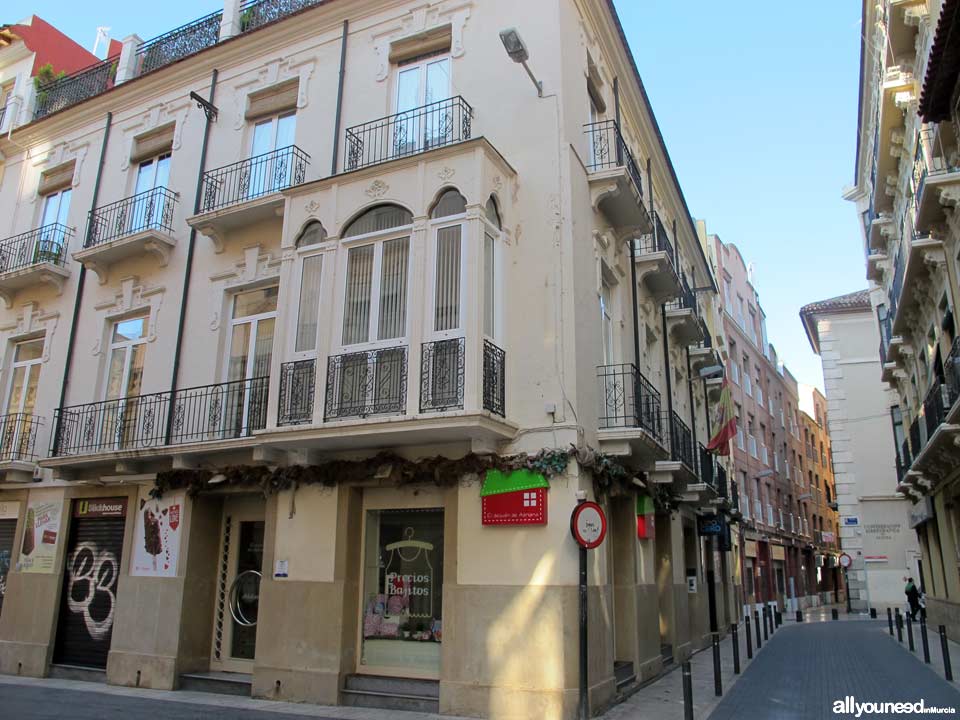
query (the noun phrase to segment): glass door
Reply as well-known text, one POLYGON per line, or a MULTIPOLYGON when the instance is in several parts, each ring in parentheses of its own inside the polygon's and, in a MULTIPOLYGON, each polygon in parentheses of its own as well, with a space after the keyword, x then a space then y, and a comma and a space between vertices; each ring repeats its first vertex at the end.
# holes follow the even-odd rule
POLYGON ((412 509, 408 510, 368 510, 365 517, 365 537, 364 541, 361 650, 358 672, 429 678, 439 678, 441 647, 443 633, 442 608, 443 570, 443 509, 412 509))
POLYGON ((0 457, 13 460, 31 459, 36 429, 33 420, 33 412, 35 405, 41 367, 44 338, 19 343, 15 346, 11 382, 8 393, 6 414, 0 426, 0 457))
POLYGON ((131 233, 164 225, 164 214, 166 199, 163 195, 156 192, 149 192, 159 188, 166 188, 169 180, 170 153, 167 153, 143 162, 139 166, 135 190, 135 199, 130 215, 130 225, 129 229, 131 233))
POLYGON ((274 117, 255 123, 251 151, 251 161, 248 197, 253 198, 289 186, 293 159, 291 153, 276 153, 274 152, 294 145, 295 127, 295 113, 274 117))
POLYGON ((412 154, 446 142, 452 130, 453 119, 450 104, 440 102, 449 99, 451 92, 450 61, 449 57, 435 57, 418 63, 404 66, 398 70, 396 111, 398 115, 394 141, 397 155, 412 154))
POLYGON ((256 638, 262 570, 265 526, 262 500, 248 497, 233 497, 225 500, 221 526, 219 591, 222 598, 215 607, 213 642, 211 650, 211 670, 251 673, 256 654, 256 638))
POLYGON ((272 350, 277 306, 278 288, 274 286, 240 293, 234 296, 230 346, 227 364, 227 414, 225 418, 228 423, 225 437, 238 437, 253 429, 259 429, 265 426, 266 414, 267 390, 271 368, 272 350))
POLYGON ((58 262, 63 251, 65 242, 64 229, 67 223, 72 190, 68 188, 45 196, 41 225, 44 229, 37 241, 36 247, 31 250, 33 254, 32 262, 58 262))
POLYGON ((138 433, 139 397, 141 393, 143 370, 149 321, 147 317, 139 317, 116 322, 112 330, 104 412, 102 429, 104 446, 112 444, 118 448, 123 447, 134 441, 138 433))

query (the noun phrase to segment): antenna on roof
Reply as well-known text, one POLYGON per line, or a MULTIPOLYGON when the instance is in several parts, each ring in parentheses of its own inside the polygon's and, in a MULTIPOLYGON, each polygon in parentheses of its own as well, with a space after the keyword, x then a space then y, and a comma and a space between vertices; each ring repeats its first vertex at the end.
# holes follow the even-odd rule
POLYGON ((102 41, 104 48, 105 56, 109 51, 110 38, 109 33, 112 27, 98 26, 96 32, 96 38, 93 46, 92 53, 99 58, 98 49, 102 41))

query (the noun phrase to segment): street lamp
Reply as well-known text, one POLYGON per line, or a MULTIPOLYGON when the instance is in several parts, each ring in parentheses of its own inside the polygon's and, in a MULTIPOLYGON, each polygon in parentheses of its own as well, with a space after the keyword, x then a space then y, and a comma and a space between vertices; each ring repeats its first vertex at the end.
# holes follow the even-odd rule
POLYGON ((536 87, 538 92, 538 97, 543 97, 543 83, 536 78, 527 64, 529 57, 528 49, 519 34, 516 28, 509 28, 502 30, 499 34, 502 42, 509 57, 516 63, 522 64, 528 75, 536 87))

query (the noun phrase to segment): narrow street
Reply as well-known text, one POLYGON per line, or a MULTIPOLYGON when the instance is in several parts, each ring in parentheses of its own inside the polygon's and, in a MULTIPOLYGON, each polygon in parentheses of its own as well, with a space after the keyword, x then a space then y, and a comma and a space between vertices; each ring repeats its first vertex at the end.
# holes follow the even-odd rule
MULTIPOLYGON (((693 660, 695 716, 699 720, 784 720, 855 716, 833 713, 833 703, 852 695, 858 703, 924 702, 926 708, 960 708, 960 688, 943 680, 938 637, 930 635, 932 666, 923 665, 917 625, 917 652, 912 654, 887 633, 886 622, 855 619, 832 622, 823 614, 811 613, 803 625, 787 622, 771 636, 751 662, 746 661, 744 639, 740 637, 744 673, 736 679, 732 676, 730 639, 721 648, 725 695, 718 701, 714 698, 710 651, 697 654, 693 660)), ((446 716, 383 710, 286 703, 201 693, 140 690, 63 680, 39 680, 0 676, 0 703, 5 717, 29 720, 64 718, 103 720, 136 716, 180 720, 278 720, 309 717, 324 720, 432 720, 446 716)), ((681 674, 678 670, 645 687, 603 715, 604 720, 666 720, 683 717, 681 674)), ((952 642, 954 661, 960 661, 960 649, 952 642)), ((893 715, 869 713, 869 717, 889 717, 893 715)))

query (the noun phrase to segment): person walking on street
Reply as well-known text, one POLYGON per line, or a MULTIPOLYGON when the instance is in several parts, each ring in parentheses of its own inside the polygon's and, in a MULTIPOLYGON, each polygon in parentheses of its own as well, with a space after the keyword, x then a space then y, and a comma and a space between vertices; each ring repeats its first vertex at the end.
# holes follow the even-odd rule
POLYGON ((921 610, 920 599, 920 593, 914 582, 912 577, 907 579, 907 582, 904 590, 910 609, 910 619, 915 622, 917 614, 921 610))

